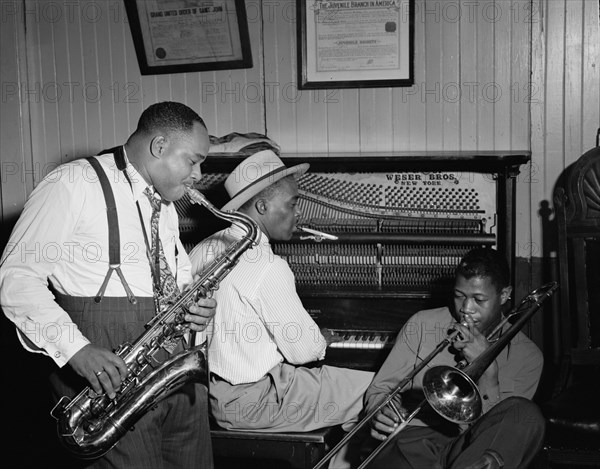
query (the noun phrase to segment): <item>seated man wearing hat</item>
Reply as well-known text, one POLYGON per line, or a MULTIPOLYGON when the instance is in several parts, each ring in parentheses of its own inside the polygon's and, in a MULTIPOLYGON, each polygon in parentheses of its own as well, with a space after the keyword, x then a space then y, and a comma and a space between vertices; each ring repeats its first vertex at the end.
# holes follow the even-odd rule
MULTIPOLYGON (((208 355, 210 375, 209 391, 212 413, 218 424, 227 429, 283 432, 306 431, 356 421, 363 406, 363 396, 373 377, 373 373, 329 366, 307 367, 302 365, 322 359, 333 336, 330 331, 321 331, 304 308, 296 292, 294 276, 286 261, 273 253, 269 242, 290 239, 299 217, 297 177, 306 172, 310 165, 304 163, 287 169, 274 152, 266 149, 246 158, 225 181, 225 187, 231 199, 222 209, 242 211, 256 221, 261 231, 258 245, 248 250, 214 293, 218 304, 210 333, 208 355)), ((245 232, 242 228, 233 225, 208 238, 195 247, 190 255, 194 271, 199 272, 206 263, 217 257, 231 244, 241 239, 245 232)))

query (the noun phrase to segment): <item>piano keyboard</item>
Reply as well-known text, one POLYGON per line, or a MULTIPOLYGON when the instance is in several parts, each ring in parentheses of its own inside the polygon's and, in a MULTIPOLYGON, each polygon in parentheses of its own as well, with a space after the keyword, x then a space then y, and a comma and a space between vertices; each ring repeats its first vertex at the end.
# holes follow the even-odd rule
POLYGON ((391 348, 394 344, 396 333, 376 331, 342 330, 338 330, 332 329, 336 334, 343 338, 338 342, 334 342, 329 345, 329 348, 352 349, 364 349, 371 350, 387 348, 391 348))

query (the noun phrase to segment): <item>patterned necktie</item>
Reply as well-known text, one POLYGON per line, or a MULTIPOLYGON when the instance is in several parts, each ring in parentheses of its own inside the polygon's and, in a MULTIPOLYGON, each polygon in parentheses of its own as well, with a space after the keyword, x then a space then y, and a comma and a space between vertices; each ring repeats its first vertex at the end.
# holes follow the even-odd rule
POLYGON ((167 262, 164 254, 163 247, 158 234, 161 203, 160 199, 156 197, 148 186, 143 192, 148 198, 152 207, 151 226, 151 234, 152 242, 151 246, 150 261, 153 268, 153 276, 156 276, 156 269, 160 272, 158 283, 154 278, 155 293, 158 299, 159 310, 163 311, 166 305, 179 294, 179 288, 167 262), (157 269, 156 260, 158 258, 158 269, 157 269), (158 248, 158 257, 156 251, 158 248))

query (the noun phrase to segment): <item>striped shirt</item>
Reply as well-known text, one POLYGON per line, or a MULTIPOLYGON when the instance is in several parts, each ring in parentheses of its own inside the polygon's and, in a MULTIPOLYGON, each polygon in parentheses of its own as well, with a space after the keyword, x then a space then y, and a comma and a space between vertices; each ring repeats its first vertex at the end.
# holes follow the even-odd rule
MULTIPOLYGON (((258 381, 271 369, 284 361, 296 365, 300 365, 324 358, 327 345, 317 325, 304 308, 296 292, 294 276, 286 261, 273 253, 267 237, 261 232, 258 245, 246 251, 233 269, 222 281, 214 294, 217 304, 216 313, 213 321, 206 331, 209 338, 208 358, 210 371, 233 384, 252 383, 258 381)), ((191 251, 192 273, 199 273, 203 267, 224 251, 232 243, 241 239, 245 232, 242 228, 234 225, 204 240, 191 251)))

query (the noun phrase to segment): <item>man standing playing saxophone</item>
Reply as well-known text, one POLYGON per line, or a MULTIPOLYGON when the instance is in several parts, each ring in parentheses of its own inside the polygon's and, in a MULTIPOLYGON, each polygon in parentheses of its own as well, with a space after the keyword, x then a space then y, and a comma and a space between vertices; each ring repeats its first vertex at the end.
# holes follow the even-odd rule
MULTIPOLYGON (((543 358, 539 348, 519 331, 483 373, 477 384, 483 400, 483 416, 467 427, 448 422, 427 406, 375 457, 369 467, 376 468, 442 468, 465 469, 526 468, 541 447, 544 431, 544 420, 536 405, 529 400, 534 396, 542 370, 543 358)), ((372 421, 371 436, 377 440, 385 440, 401 422, 400 414, 403 418, 423 399, 422 378, 427 368, 438 365, 456 366, 462 359, 470 363, 491 345, 485 336, 501 319, 503 307, 511 296, 509 269, 505 259, 494 249, 476 248, 467 253, 457 267, 455 275, 453 312, 448 307, 418 312, 405 324, 391 352, 366 393, 366 412, 376 408, 398 385, 400 381, 445 338, 449 329, 457 330, 460 334, 455 342, 436 356, 427 367, 415 376, 402 395, 375 415, 372 421)))
MULTIPOLYGON (((73 396, 88 386, 112 399, 129 372, 124 360, 113 352, 120 345, 133 342, 143 333, 145 325, 192 282, 190 261, 179 239, 178 218, 173 202, 183 196, 187 188, 200 178, 200 165, 209 151, 209 137, 205 124, 195 111, 180 103, 162 102, 150 106, 141 115, 137 128, 124 145, 111 149, 91 159, 80 159, 62 165, 45 177, 31 194, 9 240, 0 268, 0 299, 3 312, 15 324, 25 349, 49 356, 56 364, 50 378, 54 397, 73 396)), ((95 468, 165 468, 213 467, 207 413, 206 388, 194 383, 187 383, 146 413, 112 450, 89 466, 95 468)), ((216 303, 213 299, 199 299, 182 318, 193 331, 203 331, 214 314, 216 303)))

